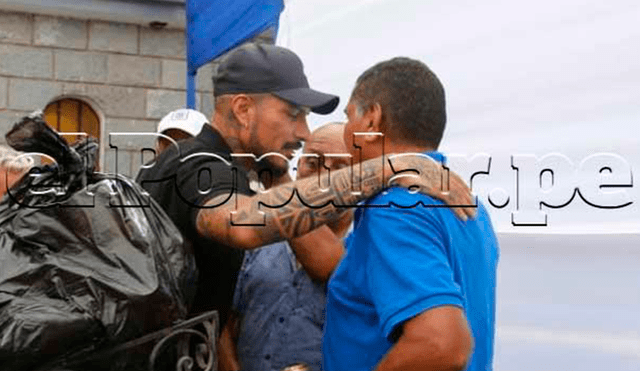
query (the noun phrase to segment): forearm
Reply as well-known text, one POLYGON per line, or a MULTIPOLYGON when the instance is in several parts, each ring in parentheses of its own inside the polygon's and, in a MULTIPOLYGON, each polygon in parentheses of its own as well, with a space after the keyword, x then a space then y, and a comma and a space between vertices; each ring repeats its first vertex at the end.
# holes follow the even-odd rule
MULTIPOLYGON (((443 188, 444 170, 441 165, 426 157, 405 155, 399 156, 381 157, 363 162, 351 169, 346 168, 319 177, 311 177, 274 187, 265 192, 250 197, 237 195, 230 201, 225 202, 229 197, 225 195, 214 198, 206 204, 210 207, 199 210, 197 221, 198 233, 229 246, 246 249, 251 249, 279 241, 299 237, 323 225, 340 218, 359 202, 376 194, 386 187, 390 181, 397 181, 403 186, 409 188, 416 186, 420 192, 442 200, 450 206, 471 205, 471 195, 467 185, 456 175, 451 173, 449 177, 449 189, 445 193, 443 188)), ((472 208, 454 208, 453 212, 464 220, 476 212, 472 208)))
MULTIPOLYGON (((202 234, 230 246, 249 249, 286 239, 291 239, 302 236, 319 227, 339 218, 350 210, 349 206, 354 206, 360 201, 374 195, 383 189, 394 171, 381 157, 361 163, 361 166, 354 166, 353 177, 351 169, 343 169, 320 177, 311 177, 271 188, 265 192, 251 197, 237 196, 236 200, 214 208, 201 209, 198 215, 198 230, 202 234)), ((220 203, 227 196, 211 199, 210 204, 220 203)))
POLYGON ((300 263, 311 278, 323 282, 327 281, 342 257, 344 250, 341 239, 336 236, 328 226, 323 226, 314 230, 307 234, 290 241, 290 245, 300 263))

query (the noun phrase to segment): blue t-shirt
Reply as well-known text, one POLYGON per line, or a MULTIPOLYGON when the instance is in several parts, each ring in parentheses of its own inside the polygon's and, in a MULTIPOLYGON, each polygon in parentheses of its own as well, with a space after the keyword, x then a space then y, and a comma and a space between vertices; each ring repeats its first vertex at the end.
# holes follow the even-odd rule
MULTIPOLYGON (((468 370, 492 370, 494 332, 496 271, 498 256, 498 243, 489 217, 485 208, 479 204, 477 217, 466 222, 459 220, 442 202, 421 194, 412 194, 404 188, 390 188, 365 202, 367 206, 392 203, 404 207, 363 207, 356 211, 353 231, 346 241, 346 254, 330 280, 328 288, 325 331, 323 341, 323 370, 328 371, 356 371, 373 370, 393 345, 392 338, 397 326, 425 311, 443 305, 453 305, 463 308, 473 333, 475 344, 474 352, 468 370), (412 206, 418 202, 436 207, 412 206)), ((443 160, 439 153, 428 153, 438 160, 443 160)))

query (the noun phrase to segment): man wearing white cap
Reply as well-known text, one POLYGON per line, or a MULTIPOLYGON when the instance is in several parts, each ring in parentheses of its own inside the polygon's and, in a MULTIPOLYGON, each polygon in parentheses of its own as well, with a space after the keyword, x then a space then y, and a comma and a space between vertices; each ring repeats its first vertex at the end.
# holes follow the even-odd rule
POLYGON ((158 137, 156 145, 156 150, 158 154, 165 150, 172 142, 169 138, 177 141, 194 137, 199 134, 203 126, 210 123, 203 114, 197 111, 190 109, 179 109, 171 112, 162 118, 158 125, 157 133, 162 134, 167 137, 158 137))

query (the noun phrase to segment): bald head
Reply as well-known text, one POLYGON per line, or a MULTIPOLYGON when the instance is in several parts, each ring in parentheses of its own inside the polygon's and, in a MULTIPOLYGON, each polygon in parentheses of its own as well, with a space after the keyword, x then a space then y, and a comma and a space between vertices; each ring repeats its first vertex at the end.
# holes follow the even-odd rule
MULTIPOLYGON (((333 139, 337 138, 336 135, 342 135, 346 124, 343 122, 330 122, 324 124, 317 128, 312 132, 312 136, 309 141, 309 143, 316 141, 321 141, 324 139, 333 139)), ((344 148, 344 144, 343 141, 340 141, 335 144, 338 149, 344 148)))
POLYGON ((35 164, 32 158, 27 156, 23 156, 22 153, 13 150, 5 146, 0 145, 0 199, 27 171, 35 164))
POLYGON ((351 164, 349 158, 345 156, 348 152, 344 143, 343 135, 345 124, 341 122, 332 122, 323 125, 315 130, 311 135, 310 139, 305 143, 303 154, 300 159, 298 166, 298 178, 304 178, 309 176, 318 174, 321 166, 330 170, 338 170, 351 164))

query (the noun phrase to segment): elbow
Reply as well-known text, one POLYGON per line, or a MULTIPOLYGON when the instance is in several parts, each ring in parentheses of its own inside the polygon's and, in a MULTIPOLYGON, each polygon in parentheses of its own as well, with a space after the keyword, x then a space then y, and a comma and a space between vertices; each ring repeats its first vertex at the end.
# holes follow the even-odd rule
POLYGON ((224 217, 220 213, 224 211, 217 210, 203 209, 198 212, 196 220, 196 229, 198 234, 213 241, 232 248, 247 250, 256 248, 265 245, 258 234, 250 227, 232 227, 230 220, 224 217))
POLYGON ((420 352, 420 362, 424 365, 430 365, 425 369, 437 369, 443 371, 462 371, 466 370, 471 359, 474 345, 472 336, 468 329, 452 329, 448 333, 444 333, 436 337, 432 337, 419 348, 429 350, 420 352))
MULTIPOLYGON (((450 363, 450 369, 454 371, 462 371, 466 370, 469 363, 471 359, 472 351, 458 351, 451 356, 450 363)), ((469 349, 472 349, 472 345, 470 345, 469 349)))
POLYGON ((196 222, 196 230, 199 236, 207 236, 208 234, 206 228, 205 221, 205 217, 202 215, 204 214, 202 210, 200 210, 197 215, 196 222))
POLYGON ((198 234, 203 237, 208 238, 217 242, 220 242, 220 237, 223 231, 223 228, 216 228, 215 215, 209 210, 205 209, 201 209, 197 214, 196 223, 196 230, 198 234))
POLYGON ((466 369, 472 357, 474 342, 472 333, 461 308, 451 305, 446 305, 430 309, 405 323, 403 333, 398 341, 398 345, 402 344, 410 349, 415 358, 413 362, 414 369, 419 370, 461 371, 466 369))
POLYGON ((432 339, 427 342, 416 343, 412 350, 405 353, 405 357, 410 358, 403 368, 425 371, 429 370, 450 371, 462 371, 466 370, 471 359, 473 345, 473 341, 469 338, 465 339, 455 338, 457 339, 447 339, 443 338, 438 340, 432 339))
POLYGON ((233 232, 224 242, 228 247, 244 250, 249 250, 258 248, 267 244, 268 243, 264 243, 257 238, 255 238, 255 233, 248 232, 244 231, 233 232))
POLYGON ((466 370, 472 356, 474 344, 471 334, 468 333, 458 338, 453 342, 449 342, 449 344, 444 344, 438 348, 438 356, 442 361, 443 369, 454 371, 462 371, 466 370))

